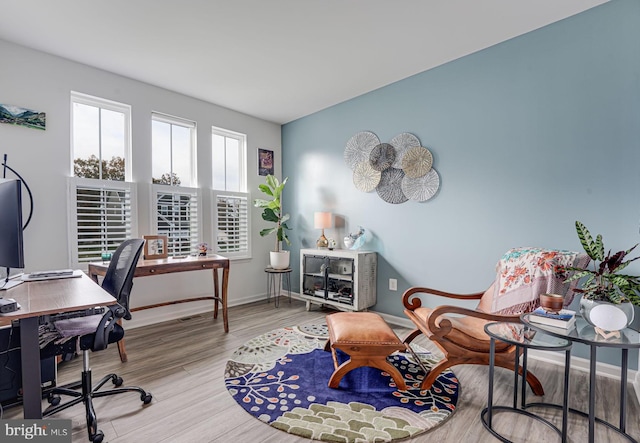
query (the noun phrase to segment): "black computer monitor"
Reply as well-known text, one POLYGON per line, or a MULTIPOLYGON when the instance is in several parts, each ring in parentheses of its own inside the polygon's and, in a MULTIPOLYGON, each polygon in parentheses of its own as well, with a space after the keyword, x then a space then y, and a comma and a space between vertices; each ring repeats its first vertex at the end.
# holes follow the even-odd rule
POLYGON ((9 281, 9 275, 10 269, 24 269, 23 233, 21 188, 22 182, 17 179, 4 179, 0 178, 0 268, 6 268, 6 278, 0 280, 0 289, 7 289, 19 282, 9 281))

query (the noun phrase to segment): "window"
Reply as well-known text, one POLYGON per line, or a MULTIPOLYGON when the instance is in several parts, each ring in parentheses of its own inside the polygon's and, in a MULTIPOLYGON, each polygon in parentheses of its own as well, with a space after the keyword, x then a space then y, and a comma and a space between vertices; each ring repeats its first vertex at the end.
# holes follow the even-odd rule
POLYGON ((195 160, 195 133, 196 123, 185 120, 156 113, 152 113, 152 175, 154 184, 177 185, 188 187, 196 187, 195 160))
POLYGON ((250 258, 250 244, 248 202, 248 195, 244 193, 235 193, 220 191, 214 191, 213 203, 215 224, 216 240, 215 251, 228 257, 246 258, 250 258))
POLYGON ((130 150, 130 106, 83 94, 71 92, 71 145, 73 176, 69 180, 68 192, 69 204, 69 224, 72 254, 71 259, 72 266, 76 267, 83 263, 99 260, 102 252, 113 252, 122 241, 137 235, 135 214, 131 211, 135 201, 135 189, 130 182, 131 173, 130 150))
POLYGON ((169 256, 187 255, 196 251, 199 235, 199 198, 197 190, 195 155, 195 123, 187 120, 157 113, 152 113, 152 150, 153 212, 156 232, 160 235, 167 235, 169 256))
POLYGON ((72 155, 74 176, 95 179, 121 181, 130 180, 131 171, 130 164, 130 106, 78 93, 72 91, 71 95, 72 107, 72 155))
POLYGON ((135 205, 135 196, 134 187, 129 183, 83 179, 77 178, 69 178, 70 220, 75 232, 70 238, 74 238, 73 253, 72 260, 74 267, 92 261, 100 260, 102 252, 113 252, 125 240, 133 237, 136 231, 135 218, 132 213, 132 209, 135 205))
POLYGON ((246 192, 246 135, 217 128, 212 128, 212 161, 213 189, 237 192, 246 192))
POLYGON ((198 205, 199 200, 197 190, 192 188, 171 187, 163 185, 153 185, 153 192, 155 204, 155 227, 158 235, 166 235, 168 243, 168 255, 173 256, 187 255, 197 250, 199 228, 198 205))
POLYGON ((250 258, 249 214, 248 209, 249 195, 246 191, 246 135, 213 127, 212 132, 212 164, 213 186, 212 201, 214 228, 214 248, 216 252, 229 257, 242 258, 250 258))

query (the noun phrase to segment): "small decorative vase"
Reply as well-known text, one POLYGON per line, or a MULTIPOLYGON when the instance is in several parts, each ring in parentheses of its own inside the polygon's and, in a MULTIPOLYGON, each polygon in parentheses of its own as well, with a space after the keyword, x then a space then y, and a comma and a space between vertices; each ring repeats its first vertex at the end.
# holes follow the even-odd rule
POLYGON ((273 251, 270 251, 270 266, 274 269, 286 269, 289 267, 290 259, 290 251, 281 251, 277 252, 273 251))
POLYGON ((618 331, 624 329, 630 325, 634 318, 634 309, 632 303, 628 302, 616 304, 610 302, 593 300, 582 297, 580 301, 580 311, 583 317, 588 323, 605 331, 618 331))
POLYGON ((343 240, 345 248, 347 249, 351 249, 355 241, 351 236, 345 236, 343 240))

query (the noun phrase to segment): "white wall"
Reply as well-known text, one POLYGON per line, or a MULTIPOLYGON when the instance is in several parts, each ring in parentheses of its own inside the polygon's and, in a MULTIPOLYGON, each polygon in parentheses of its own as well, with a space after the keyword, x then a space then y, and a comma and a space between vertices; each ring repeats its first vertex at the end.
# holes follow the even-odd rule
MULTIPOLYGON (((25 232, 25 262, 27 271, 69 267, 66 178, 71 175, 70 132, 70 91, 76 91, 132 105, 132 121, 133 179, 137 184, 138 235, 152 234, 148 185, 151 181, 151 111, 157 111, 197 121, 198 161, 198 179, 200 188, 209 188, 211 181, 211 125, 247 134, 248 188, 253 193, 264 178, 257 175, 257 147, 275 150, 275 175, 281 176, 281 126, 167 90, 0 40, 0 103, 46 112, 46 131, 0 123, 0 154, 8 153, 8 163, 24 177, 33 191, 35 208, 32 222, 25 232)), ((135 280, 131 306, 138 306, 175 298, 193 297, 212 293, 212 276, 206 272, 191 272, 135 280)), ((267 263, 272 240, 253 235, 252 241, 253 259, 231 262, 229 291, 229 305, 239 304, 265 295, 266 281, 263 270, 267 263)), ((136 313, 129 327, 200 310, 204 304, 194 303, 178 305, 136 313)), ((206 200, 202 211, 203 225, 203 240, 212 244, 211 206, 206 200)), ((258 209, 251 209, 251 233, 257 233, 263 224, 258 209)))

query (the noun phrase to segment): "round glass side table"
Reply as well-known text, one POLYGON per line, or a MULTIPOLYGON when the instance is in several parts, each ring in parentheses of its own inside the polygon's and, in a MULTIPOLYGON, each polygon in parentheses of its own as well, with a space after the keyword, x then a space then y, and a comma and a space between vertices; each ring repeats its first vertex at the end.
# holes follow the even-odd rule
POLYGON ((640 349, 640 332, 627 328, 620 331, 620 337, 613 337, 607 338, 603 337, 596 332, 594 327, 587 323, 580 315, 576 315, 576 321, 575 326, 569 329, 562 329, 530 322, 531 313, 521 315, 520 320, 530 328, 559 338, 586 345, 590 347, 589 368, 589 408, 588 412, 577 410, 570 407, 569 411, 588 418, 588 443, 595 443, 595 423, 606 426, 631 442, 638 443, 637 436, 631 436, 627 431, 627 401, 628 379, 628 352, 632 349, 640 349), (619 425, 614 424, 596 416, 596 374, 597 352, 598 348, 608 348, 621 349, 619 411, 619 425))
POLYGON ((538 331, 520 323, 502 322, 493 322, 485 325, 484 330, 490 338, 490 357, 488 395, 487 407, 481 413, 481 420, 485 428, 494 436, 503 442, 511 443, 511 441, 494 430, 492 421, 494 412, 504 412, 520 414, 541 422, 556 431, 561 437, 562 442, 567 442, 567 429, 570 357, 572 343, 568 340, 538 331), (526 399, 527 351, 531 349, 549 351, 565 351, 564 391, 562 409, 562 425, 559 429, 554 423, 527 410, 528 407, 537 406, 544 406, 557 407, 557 405, 542 403, 535 403, 527 404, 526 399), (495 366, 495 344, 496 340, 515 346, 514 371, 513 402, 512 406, 493 405, 494 378, 495 366), (520 400, 520 405, 518 405, 518 396, 519 386, 521 391, 520 400), (519 378, 520 367, 523 372, 519 378), (520 366, 520 359, 522 354, 522 365, 520 366))

